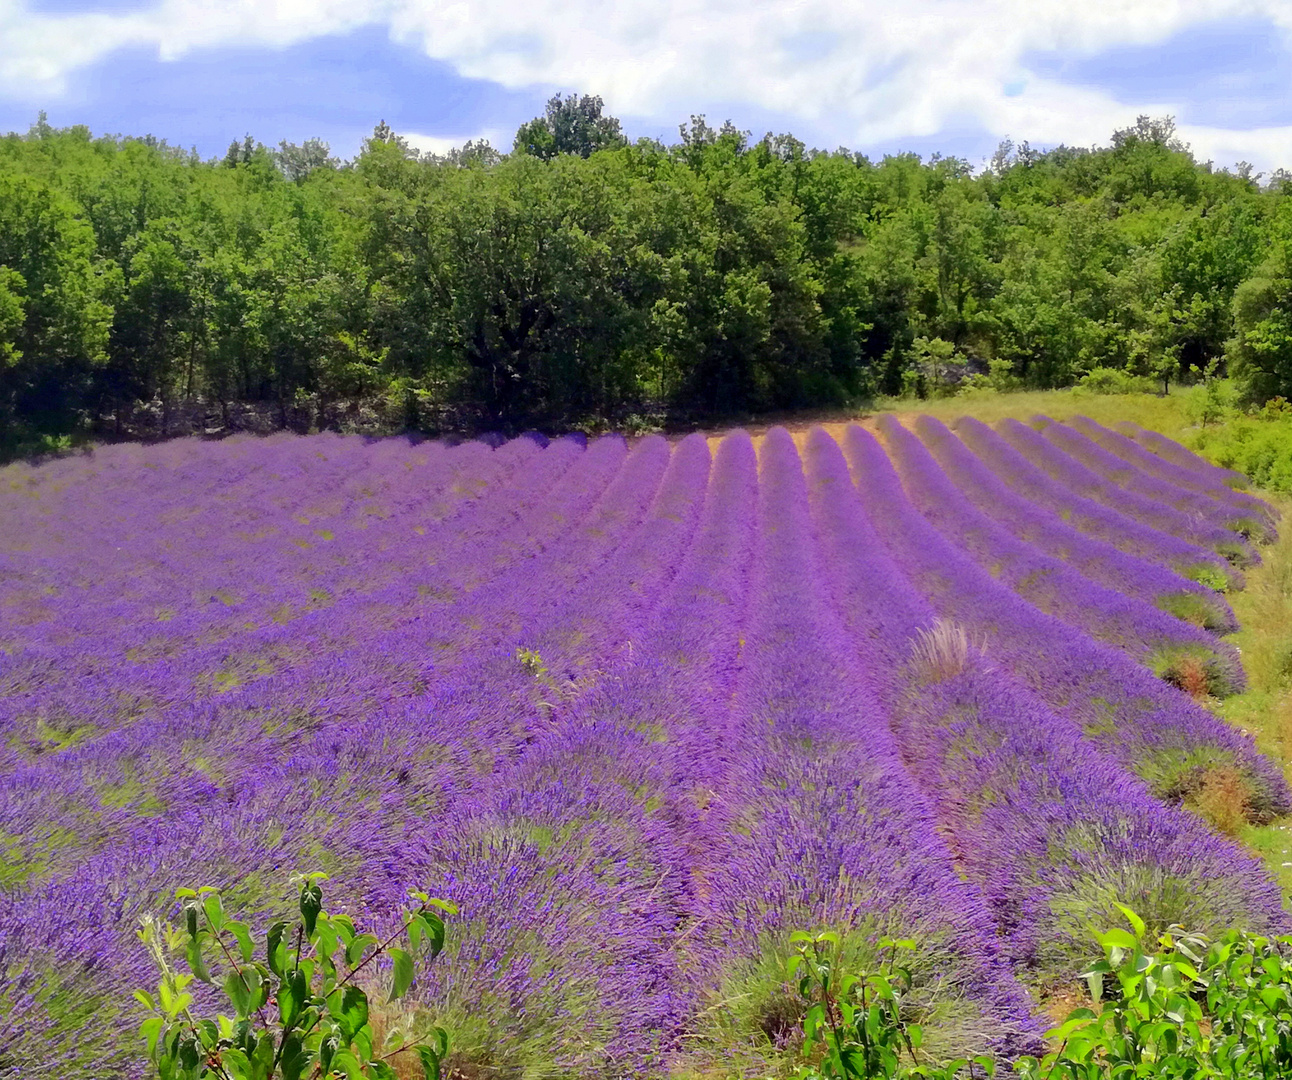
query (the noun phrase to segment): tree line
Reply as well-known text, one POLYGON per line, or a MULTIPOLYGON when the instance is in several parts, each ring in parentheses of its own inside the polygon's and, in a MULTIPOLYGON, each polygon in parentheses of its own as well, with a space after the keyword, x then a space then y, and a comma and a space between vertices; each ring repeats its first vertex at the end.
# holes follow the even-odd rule
POLYGON ((1292 175, 1261 177, 1196 161, 1166 120, 1141 119, 1100 147, 1039 150, 1005 143, 982 171, 955 157, 816 152, 788 134, 761 138, 693 116, 674 144, 626 140, 597 97, 553 97, 544 115, 520 127, 510 153, 476 142, 443 156, 419 154, 382 122, 352 161, 338 161, 320 140, 269 148, 248 137, 210 161, 154 138, 95 137, 83 126, 55 130, 41 117, 28 132, 0 138, 0 427, 10 441, 82 430, 129 430, 138 417, 198 412, 209 429, 229 425, 231 409, 254 408, 279 423, 342 424, 371 407, 421 428, 567 426, 639 416, 710 415, 853 402, 880 393, 941 394, 964 382, 1056 388, 1108 367, 1170 383, 1224 367, 1255 400, 1292 392, 1292 175))

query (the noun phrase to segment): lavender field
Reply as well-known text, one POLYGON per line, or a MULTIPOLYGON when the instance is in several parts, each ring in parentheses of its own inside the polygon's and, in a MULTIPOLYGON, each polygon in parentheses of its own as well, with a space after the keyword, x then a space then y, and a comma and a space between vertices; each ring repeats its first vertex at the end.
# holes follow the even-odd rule
POLYGON ((221 885, 228 905, 259 919, 279 910, 291 872, 325 870, 329 903, 383 928, 414 887, 457 902, 444 959, 415 985, 410 1002, 453 1032, 456 1076, 764 1077, 789 1071, 798 1014, 784 970, 792 930, 839 930, 849 962, 868 962, 881 935, 913 938, 919 1012, 932 1053, 1019 1050, 1045 1029, 1044 1001, 1089 959, 1089 930, 1126 902, 1155 926, 1289 928, 1278 890, 1257 861, 1212 826, 1235 815, 1266 822, 1292 809, 1280 769, 1205 706, 1245 684, 1227 600, 1276 528, 1272 511, 1220 471, 1155 434, 1080 421, 984 424, 883 418, 870 429, 705 437, 410 444, 321 435, 112 446, 47 463, 0 468, 0 1046, 0 1078, 142 1076, 133 988, 154 980, 135 928, 144 912, 173 913, 176 886, 221 885))

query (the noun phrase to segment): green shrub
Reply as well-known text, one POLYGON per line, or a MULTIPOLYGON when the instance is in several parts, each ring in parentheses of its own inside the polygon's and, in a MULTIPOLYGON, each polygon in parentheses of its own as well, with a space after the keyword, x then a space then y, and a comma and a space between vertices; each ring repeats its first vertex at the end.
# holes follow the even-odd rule
POLYGON ((1197 431, 1188 440, 1190 446, 1215 464, 1246 474, 1254 485, 1278 492, 1292 492, 1292 408, 1284 399, 1275 398, 1258 411, 1235 416, 1226 423, 1197 431))
POLYGON ((441 913, 457 913, 453 905, 418 892, 411 895, 419 906, 405 913, 400 929, 384 941, 357 930, 349 916, 329 913, 322 908, 321 872, 301 877, 297 923, 275 922, 258 950, 247 924, 227 916, 217 889, 180 889, 176 896, 183 901, 184 927, 177 928, 146 918, 139 935, 161 972, 155 993, 138 989, 134 997, 153 1014, 139 1028, 161 1080, 332 1080, 396 1080, 391 1061, 402 1053, 416 1057, 427 1080, 439 1080, 449 1037, 440 1027, 416 1034, 393 1024, 375 1043, 368 995, 356 980, 361 971, 374 976, 374 962, 383 957, 391 962, 389 1001, 403 997, 414 977, 414 955, 423 951, 433 959, 443 949, 445 929, 441 913), (233 1015, 197 1016, 191 986, 195 980, 220 987, 233 1015), (183 950, 189 971, 173 968, 170 953, 183 950))
POLYGON ((1123 369, 1104 367, 1094 367, 1081 376, 1076 383, 1076 390, 1103 395, 1142 393, 1155 392, 1156 386, 1152 381, 1133 374, 1123 369))
MULTIPOLYGON (((1232 929, 1216 940, 1174 926, 1150 943, 1145 922, 1132 910, 1118 903, 1130 926, 1094 933, 1104 955, 1082 974, 1091 1005, 1072 1011, 1064 1022, 1044 1034, 1051 1049, 1041 1057, 1023 1056, 1010 1064, 1019 1080, 1265 1080, 1292 1075, 1292 937, 1267 938, 1232 929)), ((815 1063, 801 1071, 799 1080, 973 1080, 994 1075, 997 1063, 989 1055, 936 1063, 920 1055, 920 1028, 905 1020, 902 1005, 909 979, 892 955, 915 948, 912 941, 885 941, 891 959, 878 971, 843 974, 832 961, 835 944, 828 935, 814 936, 795 934, 800 994, 808 1004, 804 1053, 815 1063)))

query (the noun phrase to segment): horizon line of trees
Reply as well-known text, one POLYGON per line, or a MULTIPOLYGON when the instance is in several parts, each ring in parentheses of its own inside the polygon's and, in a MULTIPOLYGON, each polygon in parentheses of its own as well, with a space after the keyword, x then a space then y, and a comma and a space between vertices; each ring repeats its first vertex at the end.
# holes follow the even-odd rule
POLYGON ((1231 172, 1195 160, 1168 120, 1141 118, 1102 147, 1039 150, 1006 142, 978 175, 960 158, 813 151, 789 134, 761 138, 693 116, 673 145, 626 138, 595 96, 549 100, 545 115, 521 126, 509 154, 475 142, 444 155, 419 154, 382 122, 352 161, 339 161, 320 139, 270 149, 248 136, 211 161, 152 138, 93 137, 86 127, 52 128, 42 115, 27 133, 0 138, 0 442, 112 427, 142 409, 198 405, 224 424, 235 404, 335 425, 372 402, 399 402, 403 421, 427 427, 557 427, 636 414, 710 415, 851 402, 880 393, 939 393, 969 376, 1034 387, 1067 386, 1094 369, 1112 368, 1170 383, 1226 368, 1253 401, 1292 393, 1292 175, 1279 171, 1263 185, 1246 164, 1231 172))

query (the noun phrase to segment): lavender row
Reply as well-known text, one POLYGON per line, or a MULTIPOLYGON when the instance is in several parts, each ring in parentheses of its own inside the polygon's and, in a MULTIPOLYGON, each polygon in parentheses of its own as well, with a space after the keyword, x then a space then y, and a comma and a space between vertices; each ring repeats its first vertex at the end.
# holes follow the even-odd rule
POLYGON ((1043 436, 1072 453, 1078 448, 1080 458, 1107 479, 1127 489, 1157 500, 1196 520, 1250 538, 1257 526, 1231 508, 1219 503, 1208 495, 1185 487, 1140 468, 1121 457, 1093 437, 1092 430, 1055 422, 1043 417, 1034 417, 1032 423, 1038 426, 1043 436))
MULTIPOLYGON (((1210 549, 1190 542, 1076 491, 1051 476, 990 427, 971 417, 960 417, 953 423, 955 433, 1002 481, 1029 502, 1045 508, 1081 532, 1101 542, 1109 552, 1121 551, 1146 563, 1156 563, 1170 568, 1182 577, 1197 583, 1206 580, 1221 588, 1242 589, 1244 582, 1242 573, 1210 549)), ((1023 429, 1037 440, 1027 453, 1051 457, 1051 467, 1057 470, 1061 454, 1030 429, 1023 429)), ((1088 473, 1086 488, 1099 483, 1097 475, 1088 473)), ((1080 483, 1081 466, 1073 462, 1080 483)))
MULTIPOLYGON (((43 643, 37 635, 22 654, 0 668, 17 666, 6 681, 23 680, 15 708, 31 714, 59 713, 65 725, 101 727, 106 719, 123 713, 119 699, 123 675, 130 688, 126 717, 136 700, 158 703, 189 700, 195 692, 220 695, 266 675, 305 667, 321 646, 340 652, 357 636, 370 639, 384 622, 385 633, 398 633, 406 619, 436 614, 436 598, 450 598, 503 569, 512 556, 570 526, 557 512, 575 514, 597 495, 622 463, 626 451, 621 441, 606 440, 585 453, 576 443, 560 442, 545 451, 523 481, 504 487, 489 512, 471 515, 452 544, 444 537, 438 548, 446 568, 433 576, 427 592, 410 573, 375 588, 342 592, 286 621, 268 617, 240 602, 194 606, 162 622, 139 619, 130 607, 103 601, 92 592, 57 621, 58 640, 43 643), (52 701, 41 678, 23 678, 34 667, 59 673, 52 701), (68 675, 86 674, 69 686, 68 675)), ((363 565, 366 535, 341 536, 329 549, 326 561, 310 566, 307 583, 334 583, 338 565, 363 565)), ((263 556, 250 565, 243 579, 263 580, 265 590, 292 580, 291 569, 263 556)), ((402 546, 414 549, 413 565, 427 564, 422 540, 406 529, 402 546)), ((395 687, 408 680, 385 664, 378 665, 395 687)), ((213 545, 212 561, 219 563, 231 558, 218 543, 213 545)), ((139 574, 131 562, 122 562, 116 577, 139 574)), ((401 561, 396 552, 386 552, 389 562, 401 561)))
MULTIPOLYGON (((241 629, 249 619, 257 622, 286 621, 345 590, 346 548, 382 552, 382 559, 364 559, 370 581, 396 579, 399 546, 391 531, 368 527, 322 540, 314 531, 303 530, 286 511, 275 510, 266 526, 265 510, 279 490, 243 493, 238 505, 256 508, 254 523, 232 513, 208 519, 205 513, 159 529, 157 521, 170 522, 173 485, 103 484, 99 496, 120 511, 132 526, 116 526, 91 503, 85 517, 94 531, 78 525, 77 510, 87 511, 81 491, 70 492, 71 504, 47 498, 37 509, 58 519, 57 531, 45 525, 39 552, 27 555, 16 542, 6 544, 30 590, 37 590, 46 613, 60 607, 57 624, 49 619, 24 631, 24 646, 39 642, 46 629, 65 641, 80 634, 97 642, 105 615, 121 620, 124 626, 153 626, 162 638, 168 630, 185 641, 198 631, 188 615, 208 633, 221 624, 241 629), (61 608, 56 597, 65 589, 75 590, 85 600, 70 611, 61 608), (80 632, 76 615, 88 614, 100 624, 80 632), (285 543, 282 525, 291 520, 297 534, 285 543), (110 531, 114 544, 103 541, 110 531)), ((445 453, 427 467, 403 470, 422 490, 425 508, 441 502, 448 487, 467 479, 473 491, 494 489, 537 448, 531 440, 517 440, 496 454, 477 442, 445 453)), ((310 487, 294 472, 282 481, 290 492, 310 487)), ((417 539, 413 526, 403 517, 401 530, 409 542, 417 539)), ((337 455, 342 473, 354 462, 346 454, 337 455)), ((469 507, 470 498, 454 499, 458 512, 469 507)), ((351 557, 357 577, 361 560, 351 557)), ((360 525, 376 519, 360 515, 360 525)))
MULTIPOLYGON (((1237 651, 1198 627, 1188 625, 1144 601, 1095 583, 1066 563, 1050 557, 968 501, 917 437, 889 415, 878 422, 888 450, 914 508, 947 538, 1031 604, 1098 641, 1120 648, 1158 675, 1180 685, 1191 676, 1208 692, 1218 696, 1242 690, 1245 679, 1237 651)), ((1048 512, 1023 502, 1008 508, 1019 530, 1031 536, 1047 526, 1048 512)), ((981 480, 981 465, 968 476, 981 480)))
POLYGON ((1149 914, 1154 925, 1281 927, 1286 922, 1277 893, 1256 862, 1210 832, 1193 815, 1161 806, 1132 775, 976 649, 945 656, 943 669, 917 659, 917 647, 936 633, 935 612, 890 556, 866 514, 838 445, 819 427, 809 435, 807 451, 809 483, 830 589, 862 662, 871 672, 911 775, 934 805, 941 831, 954 837, 962 871, 982 889, 1016 973, 1032 985, 1066 981, 1085 960, 1085 923, 1113 916, 1110 900, 1117 899, 1149 914))
POLYGON ((1250 743, 1182 693, 1166 685, 1119 651, 1086 638, 1059 620, 1032 607, 961 552, 916 511, 902 491, 900 481, 878 442, 859 427, 849 426, 845 448, 870 519, 900 567, 941 612, 987 640, 989 655, 1000 662, 1061 716, 1074 722, 1106 751, 1144 779, 1157 797, 1175 804, 1195 793, 1211 768, 1228 763, 1240 770, 1250 788, 1251 817, 1266 820, 1292 807, 1292 798, 1281 775, 1250 743))
POLYGON ((834 930, 844 937, 844 949, 859 958, 874 950, 877 935, 913 937, 923 945, 912 966, 930 1030, 939 1036, 942 1052, 962 1052, 973 1044, 971 1033, 994 1029, 998 1040, 1009 1041, 1036 1032, 1023 996, 994 958, 992 926, 977 890, 961 881, 925 798, 912 784, 897 754, 881 704, 869 689, 823 589, 805 483, 793 442, 784 429, 773 428, 761 442, 756 553, 751 570, 751 600, 720 775, 713 782, 729 827, 724 848, 708 869, 714 965, 720 973, 719 998, 750 994, 773 958, 784 959, 788 934, 797 927, 834 930))
POLYGON ((1156 564, 1126 554, 1111 545, 1084 535, 1049 509, 1017 494, 986 462, 932 417, 922 416, 915 421, 914 429, 943 470, 974 507, 1021 540, 1076 568, 1083 576, 1123 595, 1183 617, 1196 625, 1225 634, 1238 628, 1232 610, 1219 595, 1156 564))
POLYGON ((1074 416, 1069 420, 1072 426, 1138 470, 1173 486, 1182 492, 1199 494, 1211 515, 1229 528, 1237 528, 1263 541, 1272 540, 1276 534, 1272 528, 1277 515, 1268 504, 1249 494, 1237 491, 1211 474, 1209 469, 1189 469, 1173 463, 1147 450, 1122 433, 1110 430, 1083 416, 1074 416))
POLYGON ((1216 552, 1238 567, 1257 565, 1259 557, 1249 543, 1226 528, 1180 510, 1161 499, 1160 485, 1150 481, 1140 484, 1134 483, 1133 472, 1112 455, 1079 433, 1049 422, 1042 433, 1011 418, 997 423, 997 431, 1018 450, 1057 481, 1084 495, 1145 524, 1216 552), (1120 486, 1123 479, 1130 479, 1128 486, 1120 486))
POLYGON ((1159 457, 1192 472, 1197 472, 1232 489, 1239 490, 1246 488, 1249 482, 1247 477, 1238 471, 1218 466, 1189 450, 1179 443, 1130 421, 1123 421, 1114 425, 1115 430, 1132 439, 1159 457))
MULTIPOLYGON (((468 1050, 580 1072, 656 1073, 697 1005, 691 988, 677 984, 671 943, 688 915, 686 831, 678 828, 676 814, 662 809, 672 798, 676 780, 650 734, 613 720, 618 680, 598 669, 591 678, 567 677, 588 655, 590 639, 636 642, 646 611, 667 582, 671 567, 684 558, 704 499, 710 454, 698 435, 678 447, 646 519, 616 550, 614 559, 531 627, 549 670, 533 675, 548 698, 523 754, 497 774, 476 798, 460 799, 445 821, 430 822, 403 873, 418 872, 475 917, 459 931, 441 977, 419 989, 418 1002, 438 1017, 469 1011, 489 1022, 489 1045, 468 1050)), ((622 650, 612 648, 602 660, 612 672, 627 664, 622 650)), ((407 858, 407 846, 396 833, 389 842, 407 858)))

